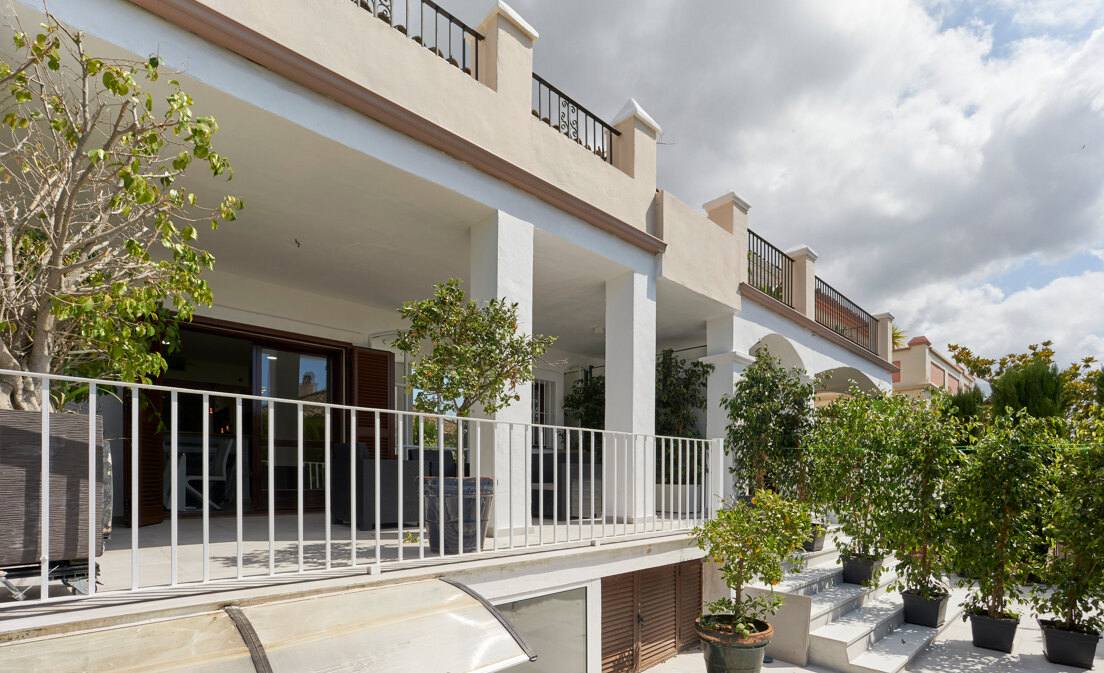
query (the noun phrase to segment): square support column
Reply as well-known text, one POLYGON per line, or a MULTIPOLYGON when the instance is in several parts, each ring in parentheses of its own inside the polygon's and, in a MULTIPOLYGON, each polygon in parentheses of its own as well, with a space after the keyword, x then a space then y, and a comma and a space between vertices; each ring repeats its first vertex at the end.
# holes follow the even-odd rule
POLYGON ((618 493, 629 493, 628 504, 620 497, 606 505, 606 514, 622 521, 654 516, 655 473, 654 444, 649 436, 654 434, 656 337, 656 288, 654 276, 637 272, 630 272, 606 281, 605 360, 605 429, 632 434, 607 436, 603 458, 605 480, 603 492, 613 494, 613 478, 617 480, 618 493), (624 490, 628 484, 632 486, 630 493, 624 490))
POLYGON ((726 409, 722 403, 723 397, 731 394, 736 383, 742 376, 743 371, 754 359, 740 350, 746 337, 741 335, 736 316, 730 314, 707 320, 707 355, 701 361, 714 365, 714 369, 707 379, 707 437, 716 441, 709 465, 709 491, 712 495, 710 509, 717 508, 719 498, 732 499, 732 481, 729 470, 731 463, 724 451, 724 440, 729 422, 726 409))
POLYGON ((879 357, 888 362, 892 362, 893 338, 892 328, 894 317, 891 313, 885 312, 872 316, 877 320, 876 329, 876 352, 879 357))
POLYGON ((812 320, 816 321, 815 272, 815 263, 818 257, 817 253, 807 246, 802 246, 785 252, 794 260, 793 269, 793 308, 799 313, 812 320))
MULTIPOLYGON (((500 297, 518 304, 518 331, 525 334, 533 334, 533 246, 534 228, 532 224, 499 211, 490 218, 472 228, 470 262, 471 287, 470 296, 478 302, 500 297)), ((494 519, 496 535, 509 535, 510 531, 521 532, 531 525, 530 508, 530 485, 531 439, 528 427, 496 424, 492 433, 488 423, 481 430, 481 476, 491 476, 495 479, 494 519)), ((515 391, 521 398, 490 417, 496 420, 524 424, 532 423, 532 385, 524 384, 515 391)))

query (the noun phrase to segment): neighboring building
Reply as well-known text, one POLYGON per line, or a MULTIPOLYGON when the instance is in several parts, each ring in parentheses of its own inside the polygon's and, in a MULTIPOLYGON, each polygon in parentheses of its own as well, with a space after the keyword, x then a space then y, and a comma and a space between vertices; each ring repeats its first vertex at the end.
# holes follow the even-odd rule
MULTIPOLYGON (((317 0, 50 0, 50 10, 64 23, 87 32, 90 52, 157 54, 168 64, 183 64, 182 86, 219 122, 218 147, 234 164, 234 182, 198 187, 202 194, 228 188, 248 205, 237 221, 200 241, 219 259, 210 277, 216 303, 182 331, 182 347, 159 384, 208 392, 206 409, 199 394, 155 392, 146 396, 166 419, 179 403, 176 426, 130 410, 105 397, 99 406, 119 478, 115 481, 115 569, 101 561, 101 593, 127 592, 140 580, 130 578, 130 521, 138 518, 142 540, 160 540, 161 560, 135 562, 143 587, 177 584, 177 546, 172 547, 171 582, 167 564, 170 526, 175 541, 180 526, 181 573, 222 605, 241 589, 234 569, 258 592, 293 592, 268 575, 319 569, 329 468, 334 464, 324 439, 353 433, 350 408, 361 409, 355 435, 389 469, 415 469, 418 446, 410 401, 402 386, 406 364, 388 345, 403 326, 396 308, 453 276, 476 298, 506 297, 520 305, 520 329, 558 336, 554 350, 537 367, 536 384, 486 426, 477 450, 469 432, 462 469, 494 478, 493 555, 419 559, 417 543, 401 544, 402 528, 360 553, 357 569, 340 587, 422 576, 447 576, 468 583, 556 652, 527 668, 562 673, 642 670, 695 642, 691 624, 706 597, 721 591, 713 570, 685 533, 730 490, 717 440, 696 444, 654 438, 655 357, 664 348, 714 364, 704 431, 706 438, 723 438, 726 420, 719 405, 757 349, 766 347, 786 365, 828 377, 824 391, 890 390, 899 368, 890 361, 892 315, 864 311, 815 274, 817 255, 807 246, 784 252, 747 228, 749 205, 732 192, 705 204, 700 210, 657 188, 657 141, 662 129, 633 99, 608 123, 532 72, 537 31, 501 1, 474 29, 428 2, 317 0), (582 436, 563 426, 563 393, 584 370, 605 376, 605 467, 597 465, 605 497, 601 512, 578 503, 565 545, 562 518, 550 513, 564 502, 542 470, 548 451, 581 465, 596 453, 578 451, 582 436), (211 433, 212 482, 208 498, 219 514, 240 509, 263 540, 280 538, 281 553, 231 551, 212 570, 197 564, 203 429, 211 433), (276 529, 270 510, 295 522, 315 550, 296 564, 294 523, 276 529), (658 473, 679 459, 682 482, 664 490, 658 473), (331 414, 312 411, 311 403, 343 405, 331 414)), ((332 567, 326 527, 326 587, 350 556, 334 553, 332 567)), ((34 25, 37 0, 16 0, 25 25, 34 25)), ((150 612, 172 608, 171 598, 149 602, 150 612)), ((58 607, 58 620, 78 619, 58 607)), ((9 619, 5 629, 31 628, 9 619)))
POLYGON ((952 394, 973 389, 977 384, 976 379, 962 366, 935 349, 928 338, 923 335, 911 338, 906 347, 893 349, 893 364, 899 367, 899 371, 894 373, 892 378, 894 392, 927 395, 933 390, 940 389, 952 394))

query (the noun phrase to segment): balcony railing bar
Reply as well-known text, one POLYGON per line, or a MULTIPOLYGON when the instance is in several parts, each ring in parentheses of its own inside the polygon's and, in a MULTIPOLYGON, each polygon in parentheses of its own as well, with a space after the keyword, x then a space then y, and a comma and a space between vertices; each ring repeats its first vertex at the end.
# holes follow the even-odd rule
POLYGON ((618 131, 537 74, 533 73, 534 92, 532 113, 536 117, 608 163, 613 164, 613 137, 620 135, 618 131))
POLYGON ((815 277, 815 309, 816 321, 843 336, 854 343, 873 353, 878 353, 877 319, 820 278, 815 277))
POLYGON ((748 276, 750 285, 788 306, 793 308, 793 270, 794 260, 781 250, 749 229, 748 234, 748 276))
POLYGON ((479 43, 485 37, 431 0, 351 0, 355 4, 445 60, 479 80, 479 43), (429 44, 426 25, 427 10, 431 16, 433 43, 429 44), (415 7, 418 30, 415 35, 411 21, 412 3, 415 7), (447 39, 443 45, 441 36, 442 22, 446 25, 447 39), (403 8, 402 21, 396 17, 396 4, 403 8), (442 47, 448 48, 443 52, 442 47))
MULTIPOLYGON (((404 530, 418 534, 418 559, 492 552, 490 544, 465 550, 462 542, 453 550, 454 544, 465 539, 465 518, 472 516, 461 507, 457 518, 446 522, 445 512, 454 508, 438 507, 436 535, 430 546, 437 548, 426 555, 426 543, 433 523, 426 519, 430 517, 418 486, 418 519, 407 522, 402 512, 402 494, 396 504, 384 500, 383 486, 403 494, 403 468, 417 469, 419 480, 412 483, 425 484, 427 431, 431 423, 434 427, 435 441, 428 448, 437 448, 437 475, 446 475, 445 451, 456 452, 456 477, 465 478, 466 460, 473 460, 476 481, 476 521, 483 521, 479 495, 484 487, 479 449, 484 425, 498 441, 509 442, 507 473, 514 476, 516 464, 523 476, 498 483, 493 496, 500 502, 487 514, 489 528, 512 531, 504 536, 494 535, 494 551, 585 542, 586 520, 589 519, 590 540, 685 531, 705 518, 717 501, 702 487, 707 456, 718 456, 719 445, 713 441, 596 430, 545 424, 511 423, 492 419, 459 418, 318 401, 0 370, 0 375, 31 377, 37 381, 43 403, 41 413, 42 461, 39 544, 43 548, 41 567, 35 568, 42 601, 67 600, 61 596, 50 597, 51 565, 67 559, 49 558, 50 504, 50 386, 68 384, 90 391, 86 411, 102 411, 106 405, 97 406, 98 398, 118 399, 121 407, 129 402, 131 465, 139 466, 140 416, 152 412, 143 406, 142 391, 164 393, 165 437, 157 441, 168 447, 169 482, 163 489, 173 511, 169 512, 172 533, 169 550, 172 570, 168 579, 141 576, 139 518, 142 470, 132 470, 129 586, 119 581, 117 571, 111 585, 102 587, 97 593, 115 594, 146 591, 167 586, 205 586, 260 576, 277 578, 315 572, 344 570, 365 566, 357 543, 357 499, 350 498, 350 556, 340 563, 331 553, 331 468, 335 465, 329 439, 349 439, 349 481, 347 487, 352 495, 358 492, 357 484, 364 481, 374 484, 374 531, 370 561, 374 573, 386 567, 403 567, 409 560, 394 548, 383 554, 383 504, 399 509, 397 548, 402 550, 404 530), (254 446, 267 456, 267 499, 255 503, 268 513, 267 536, 262 534, 248 565, 243 556, 242 449, 244 447, 243 407, 246 401, 258 401, 266 404, 260 427, 267 427, 267 443, 259 441, 254 446), (222 490, 219 503, 212 502, 212 457, 220 454, 208 427, 202 434, 201 448, 189 442, 195 436, 189 430, 188 441, 181 442, 181 413, 202 402, 204 424, 215 400, 232 403, 234 428, 223 426, 218 433, 219 442, 236 438, 234 462, 237 468, 232 496, 222 490), (651 487, 638 476, 648 472, 642 468, 654 463, 662 447, 679 447, 658 458, 671 468, 660 474, 681 476, 670 481, 681 490, 677 515, 645 510, 639 495, 651 487), (276 427, 288 427, 294 434, 293 441, 281 444, 285 461, 281 463, 282 482, 295 489, 293 541, 280 540, 280 562, 277 563, 277 537, 275 533, 276 427), (228 498, 234 497, 236 505, 235 539, 219 541, 227 545, 227 558, 235 560, 236 569, 220 566, 224 577, 213 576, 210 507, 224 507, 228 498), (305 490, 325 489, 324 557, 306 563, 305 490), (202 559, 180 553, 181 540, 195 539, 187 530, 178 530, 180 514, 190 497, 201 497, 202 559), (320 463, 312 445, 312 459, 306 459, 306 418, 325 418, 324 429, 312 419, 311 437, 315 431, 324 431, 325 449, 320 463), (189 471, 185 453, 202 448, 203 451, 200 492, 192 489, 182 494, 185 484, 196 478, 189 471), (358 422, 374 431, 374 454, 370 461, 355 451, 358 422), (397 449, 395 472, 385 477, 381 464, 384 449, 397 449), (529 536, 535 509, 542 515, 540 540, 529 536), (536 453, 530 438, 535 433, 554 438, 551 447, 540 444, 536 453), (384 418, 396 424, 387 444, 382 443, 384 418), (553 506, 550 514, 543 501, 549 486, 553 488, 549 500, 553 506), (409 448, 403 438, 411 438, 416 427, 417 445, 409 448), (339 419, 342 429, 335 432, 331 426, 331 415, 339 419), (551 480, 544 460, 552 449, 551 480), (404 435, 404 419, 410 419, 412 435, 404 435), (589 452, 589 484, 583 452, 589 452), (543 525, 552 524, 552 536, 544 534, 543 525), (540 461, 540 472, 531 465, 533 457, 540 461), (559 526, 566 525, 565 536, 558 535, 559 526), (583 489, 589 491, 589 510, 583 489), (577 534, 572 534, 571 526, 578 526, 577 534), (277 415, 287 419, 277 424, 277 415)), ((86 458, 91 463, 89 489, 96 493, 97 415, 89 414, 89 444, 86 458)), ((87 531, 97 531, 104 513, 91 495, 88 511, 87 531)), ((122 568, 125 579, 126 548, 112 551, 113 559, 98 558, 100 567, 122 568)), ((97 540, 89 541, 90 567, 94 573, 97 540)), ((444 479, 437 479, 437 503, 444 504, 444 479)), ((223 442, 220 462, 228 460, 223 442)), ((54 455, 53 460, 74 460, 54 455)), ((216 464, 222 473, 226 465, 216 464)))

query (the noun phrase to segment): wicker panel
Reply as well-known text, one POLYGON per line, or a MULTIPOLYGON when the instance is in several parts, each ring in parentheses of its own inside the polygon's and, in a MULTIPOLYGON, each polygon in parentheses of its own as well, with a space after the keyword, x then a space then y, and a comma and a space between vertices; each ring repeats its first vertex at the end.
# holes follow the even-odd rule
MULTIPOLYGON (((0 568, 39 563, 40 554, 41 486, 41 413, 28 411, 0 410, 0 541, 0 568)), ((49 560, 54 561, 87 560, 88 544, 88 417, 83 415, 56 413, 50 415, 50 455, 49 560)), ((97 418, 97 501, 103 509, 103 442, 102 419, 97 418)), ((102 526, 95 526, 97 556, 103 552, 102 526)))

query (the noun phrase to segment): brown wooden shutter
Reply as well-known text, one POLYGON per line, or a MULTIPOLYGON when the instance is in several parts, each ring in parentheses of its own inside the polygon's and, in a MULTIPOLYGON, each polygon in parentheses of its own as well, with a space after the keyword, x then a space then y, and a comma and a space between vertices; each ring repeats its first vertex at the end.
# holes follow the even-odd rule
MULTIPOLYGON (((165 515, 164 496, 164 473, 165 463, 164 436, 160 429, 163 404, 163 395, 161 391, 152 390, 141 393, 138 423, 138 468, 131 464, 131 452, 128 447, 124 462, 126 468, 125 515, 129 525, 131 514, 130 508, 136 505, 129 501, 132 479, 138 477, 138 517, 140 526, 162 523, 165 515)), ((129 395, 125 398, 124 415, 128 444, 131 439, 130 434, 132 406, 129 395)))
POLYGON ((680 652, 695 647, 699 640, 695 627, 695 621, 701 612, 702 604, 702 561, 688 561, 678 565, 678 584, 677 621, 678 627, 677 648, 680 652))
POLYGON ((635 651, 637 636, 635 574, 631 573, 603 578, 601 586, 602 618, 601 623, 602 673, 630 673, 635 670, 636 660, 635 651))
POLYGON ((639 664, 637 670, 642 671, 673 657, 677 653, 676 644, 677 629, 676 610, 676 588, 677 568, 674 564, 638 572, 639 593, 638 612, 640 619, 640 646, 639 664))
MULTIPOLYGON (((379 409, 394 409, 393 393, 394 389, 394 355, 390 352, 364 348, 353 348, 351 362, 351 405, 379 409)), ((382 458, 394 458, 396 454, 394 445, 395 429, 394 414, 387 414, 380 417, 380 442, 382 458)), ((357 442, 364 442, 368 448, 369 455, 374 457, 375 445, 374 419, 371 415, 359 411, 357 421, 357 442)))

